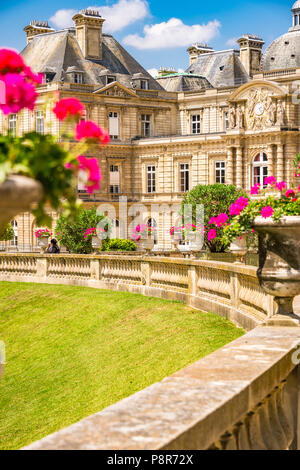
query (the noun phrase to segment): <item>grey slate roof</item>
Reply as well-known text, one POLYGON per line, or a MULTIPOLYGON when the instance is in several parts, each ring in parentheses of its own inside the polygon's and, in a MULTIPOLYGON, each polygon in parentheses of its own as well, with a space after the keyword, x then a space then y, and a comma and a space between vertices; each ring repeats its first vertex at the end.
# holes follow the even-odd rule
POLYGON ((166 90, 170 92, 178 92, 199 91, 203 91, 209 88, 213 88, 206 78, 196 75, 184 73, 174 73, 176 74, 171 74, 157 79, 158 83, 166 90))
POLYGON ((193 73, 205 77, 214 88, 224 87, 238 85, 248 82, 250 78, 240 60, 239 52, 234 50, 223 51, 201 54, 198 58, 186 71, 188 73, 193 73))
POLYGON ((262 64, 263 72, 272 71, 293 68, 300 68, 300 30, 289 32, 276 39, 267 49, 263 57, 262 64))
POLYGON ((103 34, 103 56, 102 60, 88 60, 84 58, 79 45, 75 36, 75 29, 72 28, 64 30, 35 36, 29 44, 24 49, 21 53, 27 64, 32 67, 35 72, 45 72, 50 70, 56 73, 53 81, 59 81, 63 77, 66 82, 71 81, 71 77, 65 72, 76 71, 82 71, 84 74, 84 83, 103 86, 106 86, 105 75, 100 75, 104 70, 108 73, 116 76, 116 80, 128 88, 133 88, 131 83, 133 74, 140 74, 149 80, 149 89, 154 90, 162 90, 162 88, 150 74, 110 35, 103 34))

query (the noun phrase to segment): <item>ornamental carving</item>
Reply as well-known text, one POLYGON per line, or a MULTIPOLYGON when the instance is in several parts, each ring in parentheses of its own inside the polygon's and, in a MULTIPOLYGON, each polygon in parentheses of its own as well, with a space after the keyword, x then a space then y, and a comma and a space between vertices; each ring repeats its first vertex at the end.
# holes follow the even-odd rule
POLYGON ((281 126, 285 124, 285 109, 282 101, 276 101, 275 97, 273 97, 274 92, 268 88, 261 87, 263 88, 252 89, 247 96, 246 114, 245 112, 246 127, 251 130, 261 130, 275 126, 281 126))

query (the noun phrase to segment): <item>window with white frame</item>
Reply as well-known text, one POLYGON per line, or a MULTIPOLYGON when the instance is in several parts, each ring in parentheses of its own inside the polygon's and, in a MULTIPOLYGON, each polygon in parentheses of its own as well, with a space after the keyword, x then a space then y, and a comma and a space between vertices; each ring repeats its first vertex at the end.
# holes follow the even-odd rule
POLYGON ((35 115, 36 123, 36 132, 42 134, 44 134, 44 115, 43 111, 36 111, 35 115))
POLYGON ((11 135, 15 137, 16 136, 17 128, 17 115, 15 114, 11 114, 8 119, 9 123, 9 131, 11 134, 11 135))
POLYGON ((227 111, 225 111, 224 114, 224 130, 230 129, 229 128, 229 116, 227 111))
POLYGON ((195 114, 197 115, 192 115, 191 118, 192 130, 191 128, 192 134, 200 134, 201 130, 201 118, 200 114, 195 114))
POLYGON ((117 112, 109 112, 109 133, 110 137, 112 140, 116 140, 119 139, 119 116, 117 112))
POLYGON ((110 165, 110 193, 113 194, 119 194, 120 192, 120 169, 119 165, 112 164, 114 165, 110 165))
POLYGON ((149 88, 149 81, 147 80, 141 80, 140 85, 142 90, 148 90, 149 88))
POLYGON ((142 136, 145 137, 150 137, 151 135, 151 115, 147 114, 142 114, 141 118, 142 128, 142 136))
POLYGON ((13 220, 11 223, 12 229, 13 227, 14 234, 13 239, 11 241, 11 245, 13 246, 17 246, 18 244, 18 225, 16 220, 13 220))
POLYGON ((185 192, 189 191, 189 163, 181 163, 180 166, 180 190, 181 192, 185 192))
POLYGON ((148 165, 147 168, 147 191, 148 193, 152 193, 156 192, 156 169, 155 165, 148 165))
POLYGON ((152 234, 153 239, 154 237, 154 244, 157 245, 158 241, 157 224, 156 220, 153 218, 149 218, 147 222, 148 227, 153 229, 152 234))
POLYGON ((78 84, 82 84, 83 82, 83 74, 81 73, 74 73, 74 83, 78 84))
POLYGON ((261 152, 254 158, 252 166, 253 170, 252 171, 252 179, 253 185, 260 184, 262 188, 267 186, 264 183, 265 179, 268 175, 268 158, 266 154, 262 152, 261 152))
POLYGON ((225 161, 216 161, 215 164, 215 181, 216 183, 225 184, 226 178, 226 166, 225 161))

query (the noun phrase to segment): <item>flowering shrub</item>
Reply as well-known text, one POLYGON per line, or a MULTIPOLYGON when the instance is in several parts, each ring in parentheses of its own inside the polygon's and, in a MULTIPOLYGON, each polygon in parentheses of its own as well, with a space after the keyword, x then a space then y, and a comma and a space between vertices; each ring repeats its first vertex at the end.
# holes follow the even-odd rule
POLYGON ((228 244, 236 238, 247 232, 253 233, 253 227, 254 219, 259 216, 267 219, 271 218, 275 221, 280 219, 283 216, 300 216, 300 185, 297 190, 293 188, 287 189, 287 185, 285 181, 278 182, 274 176, 266 177, 264 182, 267 188, 259 191, 257 195, 261 196, 259 199, 249 200, 242 210, 238 213, 224 229, 223 239, 224 243, 228 244))
POLYGON ((132 233, 132 237, 131 238, 137 242, 141 240, 141 239, 145 239, 152 236, 152 234, 156 232, 156 228, 150 226, 146 224, 138 224, 134 229, 132 233))
POLYGON ((13 240, 14 236, 14 232, 13 228, 11 224, 8 224, 0 233, 0 241, 8 241, 13 240))
POLYGON ((87 239, 89 237, 98 237, 102 233, 106 233, 105 229, 93 227, 92 228, 86 229, 84 234, 84 238, 87 239))
POLYGON ((48 229, 40 229, 36 231, 35 232, 35 237, 39 239, 40 238, 45 236, 49 237, 53 235, 48 229))
MULTIPOLYGON (((50 205, 54 210, 62 210, 65 217, 74 216, 81 204, 77 199, 76 188, 78 179, 83 183, 86 190, 91 194, 100 188, 101 173, 97 159, 84 157, 83 153, 87 150, 90 144, 105 145, 110 141, 107 132, 92 122, 78 122, 85 112, 84 105, 74 98, 63 98, 55 104, 53 111, 57 118, 69 124, 73 123, 76 128, 73 132, 62 136, 66 141, 62 144, 57 144, 55 137, 34 132, 28 133, 21 137, 15 137, 10 134, 0 137, 0 185, 10 174, 21 174, 36 180, 40 182, 43 188, 43 198, 32 211, 38 225, 46 225, 50 226, 52 221, 45 208, 50 205)), ((0 103, 0 109, 4 114, 17 113, 24 109, 34 110, 38 94, 36 87, 42 83, 43 75, 34 73, 24 62, 23 58, 17 53, 8 49, 0 49, 0 87, 4 84, 5 96, 5 103, 0 103)))

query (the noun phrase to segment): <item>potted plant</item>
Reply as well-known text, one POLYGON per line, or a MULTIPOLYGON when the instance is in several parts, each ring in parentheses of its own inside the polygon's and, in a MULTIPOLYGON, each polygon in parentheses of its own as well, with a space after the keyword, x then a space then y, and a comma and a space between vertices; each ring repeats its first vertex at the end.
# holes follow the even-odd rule
POLYGON ((101 234, 105 234, 106 233, 104 229, 100 228, 93 227, 85 230, 84 238, 87 239, 91 239, 92 248, 93 248, 95 254, 101 250, 103 241, 102 238, 101 234))
POLYGON ((184 239, 189 242, 189 251, 194 252, 198 252, 202 249, 204 242, 204 238, 205 228, 204 226, 200 224, 196 225, 191 223, 186 223, 188 224, 183 225, 183 231, 182 231, 184 239))
POLYGON ((35 232, 35 237, 36 237, 38 241, 38 245, 41 249, 41 251, 43 254, 46 250, 48 246, 48 241, 50 236, 52 236, 52 233, 47 229, 40 229, 36 231, 35 232))
POLYGON ((139 250, 145 251, 149 254, 150 254, 154 247, 154 233, 156 232, 156 228, 150 226, 146 224, 138 224, 134 229, 132 235, 132 239, 137 243, 139 250))
POLYGON ((232 210, 236 214, 224 230, 224 242, 230 243, 238 237, 242 236, 246 232, 254 231, 258 233, 259 241, 259 267, 257 273, 260 284, 266 293, 273 295, 278 306, 276 319, 280 319, 281 315, 294 318, 293 305, 293 298, 300 293, 300 188, 288 188, 284 181, 279 182, 271 175, 265 179, 266 188, 262 189, 257 185, 251 188, 251 194, 257 198, 245 201, 241 205, 237 200, 232 210))

